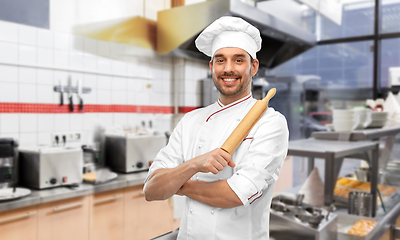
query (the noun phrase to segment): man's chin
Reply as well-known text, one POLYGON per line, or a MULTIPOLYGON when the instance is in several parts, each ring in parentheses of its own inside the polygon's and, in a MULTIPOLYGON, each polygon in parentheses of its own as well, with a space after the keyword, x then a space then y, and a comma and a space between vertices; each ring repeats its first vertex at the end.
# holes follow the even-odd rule
POLYGON ((240 94, 241 91, 220 91, 220 93, 226 97, 234 97, 240 94))

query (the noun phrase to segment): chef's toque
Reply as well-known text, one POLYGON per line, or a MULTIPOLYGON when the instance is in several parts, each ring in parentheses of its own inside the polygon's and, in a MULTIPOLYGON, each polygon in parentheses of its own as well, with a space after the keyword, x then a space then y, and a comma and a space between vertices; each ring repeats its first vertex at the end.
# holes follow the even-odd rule
POLYGON ((213 57, 216 51, 222 48, 231 47, 235 47, 240 48, 248 52, 253 59, 256 59, 256 54, 261 48, 261 40, 260 33, 258 29, 242 19, 237 17, 224 16, 218 19, 211 24, 206 28, 203 31, 198 37, 195 42, 197 48, 207 56, 213 57))

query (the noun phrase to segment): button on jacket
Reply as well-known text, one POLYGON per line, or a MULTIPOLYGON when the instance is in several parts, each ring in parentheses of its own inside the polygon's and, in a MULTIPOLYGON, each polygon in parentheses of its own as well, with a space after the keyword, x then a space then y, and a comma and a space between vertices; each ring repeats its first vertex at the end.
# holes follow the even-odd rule
MULTIPOLYGON (((186 197, 178 239, 235 240, 269 239, 269 217, 270 205, 274 187, 288 150, 288 130, 286 120, 283 115, 269 107, 266 112, 253 128, 232 156, 236 168, 226 167, 218 174, 208 173, 197 173, 190 179, 209 182, 227 179, 229 185, 242 202, 243 206, 231 208, 215 208, 186 197)), ((170 137, 168 145, 159 152, 149 171, 148 177, 158 168, 173 168, 186 161, 220 147, 229 136, 257 100, 248 95, 240 100, 225 106, 219 101, 207 107, 195 110, 186 114, 177 125, 170 137)))

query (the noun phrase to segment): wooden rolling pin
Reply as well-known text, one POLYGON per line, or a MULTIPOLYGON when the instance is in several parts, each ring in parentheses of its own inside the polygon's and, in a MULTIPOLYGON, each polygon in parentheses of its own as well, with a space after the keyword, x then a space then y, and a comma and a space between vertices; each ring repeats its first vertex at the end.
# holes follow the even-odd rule
POLYGON ((268 103, 270 99, 274 96, 276 92, 276 88, 271 88, 268 92, 265 98, 256 102, 239 124, 220 148, 232 155, 233 153, 243 141, 248 134, 254 126, 264 114, 268 108, 268 103))

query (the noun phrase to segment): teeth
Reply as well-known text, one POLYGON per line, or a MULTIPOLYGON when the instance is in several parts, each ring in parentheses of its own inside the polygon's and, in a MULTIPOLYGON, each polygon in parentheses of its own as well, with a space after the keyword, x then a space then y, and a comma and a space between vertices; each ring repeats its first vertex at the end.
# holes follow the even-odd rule
POLYGON ((235 78, 233 79, 224 79, 224 81, 228 82, 232 82, 236 80, 235 78))

